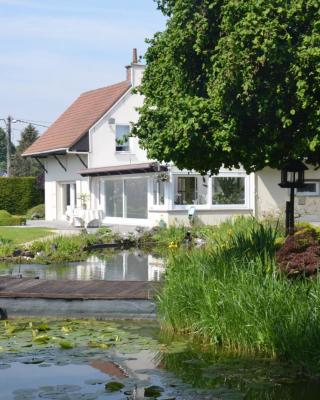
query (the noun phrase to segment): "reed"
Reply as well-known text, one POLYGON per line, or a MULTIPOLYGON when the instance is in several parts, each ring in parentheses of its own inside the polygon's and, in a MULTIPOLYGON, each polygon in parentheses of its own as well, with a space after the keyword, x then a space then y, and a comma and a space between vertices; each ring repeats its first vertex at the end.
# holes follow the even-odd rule
POLYGON ((213 244, 205 249, 180 250, 172 251, 168 263, 164 286, 158 298, 158 313, 163 327, 178 333, 187 333, 198 339, 207 341, 233 353, 242 353, 259 354, 300 363, 314 371, 319 369, 320 349, 320 279, 306 280, 290 280, 279 273, 274 260, 276 232, 269 224, 249 223, 246 229, 241 222, 239 226, 230 227, 230 222, 221 228, 224 240, 218 240, 218 245, 213 244), (224 233, 228 227, 229 234, 224 233))

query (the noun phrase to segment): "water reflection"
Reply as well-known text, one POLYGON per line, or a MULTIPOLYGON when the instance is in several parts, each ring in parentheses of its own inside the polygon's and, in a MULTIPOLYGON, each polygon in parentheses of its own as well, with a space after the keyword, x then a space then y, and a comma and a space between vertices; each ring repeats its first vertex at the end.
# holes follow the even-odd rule
POLYGON ((24 277, 38 277, 41 279, 66 280, 90 280, 129 281, 159 281, 165 269, 164 260, 153 255, 136 252, 120 252, 103 258, 92 255, 85 261, 82 262, 46 265, 32 264, 0 264, 0 275, 9 275, 16 276, 21 275, 24 277))
POLYGON ((170 351, 158 352, 157 359, 158 365, 165 370, 173 373, 179 379, 195 388, 200 388, 222 399, 269 400, 318 400, 320 396, 320 380, 312 380, 304 375, 299 367, 273 360, 260 358, 235 356, 227 355, 222 352, 202 349, 190 343, 184 351, 170 351))

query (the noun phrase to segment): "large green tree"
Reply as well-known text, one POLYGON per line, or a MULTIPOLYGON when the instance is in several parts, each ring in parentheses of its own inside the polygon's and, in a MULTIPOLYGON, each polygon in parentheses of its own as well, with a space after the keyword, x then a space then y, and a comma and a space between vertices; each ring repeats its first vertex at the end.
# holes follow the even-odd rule
POLYGON ((39 134, 36 128, 32 124, 28 124, 21 134, 21 137, 18 144, 16 148, 16 152, 12 159, 12 176, 39 176, 43 172, 38 164, 34 159, 22 157, 22 153, 38 138, 39 134))
POLYGON ((286 159, 304 159, 315 164, 320 163, 320 0, 158 0, 158 7, 168 17, 166 29, 152 37, 145 57, 147 64, 142 84, 139 90, 145 97, 144 105, 140 110, 140 118, 132 132, 140 138, 141 145, 147 149, 149 157, 168 162, 172 161, 180 168, 193 168, 201 172, 211 171, 216 173, 222 164, 228 167, 243 165, 248 172, 261 169, 267 165, 278 169, 286 159))

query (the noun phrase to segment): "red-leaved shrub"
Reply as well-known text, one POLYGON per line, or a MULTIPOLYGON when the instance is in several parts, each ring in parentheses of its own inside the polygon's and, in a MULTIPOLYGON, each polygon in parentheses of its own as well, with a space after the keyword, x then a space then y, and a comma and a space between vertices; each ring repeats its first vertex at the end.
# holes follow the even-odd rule
POLYGON ((305 228, 286 238, 283 246, 277 251, 276 256, 277 261, 281 270, 289 276, 311 276, 317 273, 320 266, 320 245, 317 231, 313 228, 305 228))

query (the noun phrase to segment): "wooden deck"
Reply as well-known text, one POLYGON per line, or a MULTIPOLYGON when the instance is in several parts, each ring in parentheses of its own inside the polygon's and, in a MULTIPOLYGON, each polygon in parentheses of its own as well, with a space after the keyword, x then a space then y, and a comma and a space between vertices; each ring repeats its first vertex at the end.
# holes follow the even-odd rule
POLYGON ((84 300, 145 300, 152 299, 160 283, 153 282, 119 281, 110 281, 96 280, 86 281, 56 280, 42 280, 31 278, 22 278, 0 277, 0 298, 23 298, 46 299, 84 300))

